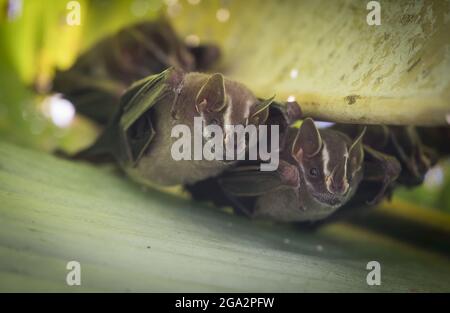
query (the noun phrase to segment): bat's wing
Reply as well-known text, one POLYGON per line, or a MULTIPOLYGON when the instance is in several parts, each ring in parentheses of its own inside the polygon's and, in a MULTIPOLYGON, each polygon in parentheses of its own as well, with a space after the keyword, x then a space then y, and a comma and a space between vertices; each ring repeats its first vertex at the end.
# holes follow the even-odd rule
POLYGON ((135 83, 125 92, 120 101, 120 107, 111 122, 96 142, 89 148, 75 155, 75 159, 86 159, 92 161, 103 160, 105 155, 111 156, 122 165, 129 165, 134 166, 140 159, 150 144, 155 135, 155 131, 152 120, 151 108, 158 103, 166 101, 171 101, 175 99, 175 85, 181 83, 183 73, 178 70, 173 69, 169 69, 161 73, 150 76, 135 83))
POLYGON ((393 153, 401 163, 402 167, 402 170, 398 179, 399 183, 408 186, 413 186, 421 184, 423 182, 426 172, 437 162, 437 158, 434 154, 433 149, 425 147, 415 127, 409 126, 389 126, 390 131, 391 149, 393 153))
POLYGON ((119 99, 129 85, 138 80, 154 74, 159 73, 170 67, 180 68, 186 71, 192 71, 197 69, 207 70, 216 62, 220 55, 219 49, 212 45, 202 46, 190 49, 178 36, 166 18, 161 18, 155 21, 139 23, 125 28, 113 35, 103 39, 81 55, 70 69, 57 72, 53 84, 53 91, 60 92, 75 105, 78 112, 94 120, 102 125, 106 125, 114 115, 119 105, 119 99))
POLYGON ((53 90, 63 94, 65 98, 72 102, 76 108, 77 112, 95 121, 101 125, 107 125, 117 108, 119 102, 120 96, 126 88, 126 86, 110 78, 102 77, 97 78, 87 75, 74 72, 58 72, 54 82, 53 90))
POLYGON ((76 108, 77 112, 92 119, 102 125, 106 125, 114 114, 118 107, 120 97, 130 83, 123 75, 121 69, 126 62, 121 60, 118 56, 117 38, 113 37, 108 37, 99 42, 87 51, 80 55, 72 67, 63 71, 57 71, 53 83, 52 90, 63 94, 65 98, 71 101, 76 108))
POLYGON ((209 201, 218 206, 232 206, 239 212, 245 213, 251 217, 255 208, 254 205, 257 197, 266 193, 275 191, 284 186, 291 186, 295 185, 298 178, 298 171, 287 164, 282 164, 278 171, 266 172, 261 172, 258 164, 241 164, 234 168, 225 172, 218 177, 210 178, 185 187, 190 192, 194 199, 202 201, 209 201))
POLYGON ((74 104, 78 112, 104 125, 112 118, 119 105, 119 99, 128 86, 135 81, 160 72, 170 67, 177 67, 192 71, 194 62, 193 57, 167 21, 161 19, 156 21, 140 23, 123 29, 116 34, 103 39, 81 55, 70 69, 57 72, 53 83, 53 90, 61 93, 74 104))
POLYGON ((224 173, 224 174, 217 178, 219 184, 226 193, 239 197, 245 197, 258 196, 285 186, 298 186, 298 171, 296 167, 289 164, 289 163, 281 161, 278 169, 274 171, 261 171, 259 165, 246 165, 238 166, 224 173))
POLYGON ((392 192, 392 188, 394 187, 394 183, 397 179, 401 171, 401 166, 397 158, 391 155, 383 153, 370 147, 365 145, 364 148, 365 157, 364 168, 364 174, 363 183, 373 186, 379 186, 378 189, 374 188, 368 188, 367 191, 369 194, 369 190, 377 191, 374 195, 366 197, 366 204, 378 204, 385 196, 389 197, 392 192))
POLYGON ((281 161, 277 171, 261 171, 259 165, 246 165, 238 166, 226 172, 217 179, 217 183, 225 196, 226 196, 232 206, 248 215, 252 215, 255 209, 254 204, 257 197, 269 192, 273 192, 284 187, 295 188, 299 188, 299 174, 296 167, 286 162, 281 161))

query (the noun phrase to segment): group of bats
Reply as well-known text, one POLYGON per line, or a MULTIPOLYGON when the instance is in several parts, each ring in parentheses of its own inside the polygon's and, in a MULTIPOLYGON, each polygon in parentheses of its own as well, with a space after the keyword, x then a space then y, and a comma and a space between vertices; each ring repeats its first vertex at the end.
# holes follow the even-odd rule
POLYGON ((210 201, 220 206, 231 206, 250 217, 260 217, 285 222, 311 222, 323 220, 338 211, 375 204, 391 194, 397 185, 414 186, 422 183, 425 173, 441 157, 449 154, 450 131, 446 128, 417 128, 410 126, 362 125, 336 124, 328 128, 317 128, 312 118, 304 118, 297 102, 282 103, 257 97, 245 85, 226 78, 220 73, 206 74, 220 59, 220 50, 214 45, 187 46, 177 35, 166 18, 130 26, 102 40, 80 56, 69 70, 56 72, 52 90, 61 93, 75 105, 78 112, 102 125, 104 130, 95 144, 71 157, 96 162, 115 162, 130 176, 142 182, 164 186, 183 185, 195 199, 210 201), (170 157, 170 148, 173 141, 171 130, 176 124, 192 125, 195 116, 201 116, 206 125, 217 125, 223 128, 228 124, 239 125, 279 125, 279 165, 276 171, 260 171, 261 160, 213 160, 177 161, 170 157), (424 138, 431 143, 428 147, 423 144, 424 138), (302 119, 299 128, 292 125, 302 119))

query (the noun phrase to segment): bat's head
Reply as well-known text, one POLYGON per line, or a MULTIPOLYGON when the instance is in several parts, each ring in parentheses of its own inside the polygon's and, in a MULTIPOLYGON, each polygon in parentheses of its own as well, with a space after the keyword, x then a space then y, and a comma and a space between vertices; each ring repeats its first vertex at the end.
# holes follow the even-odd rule
POLYGON ((292 155, 297 162, 307 190, 314 200, 322 205, 334 208, 340 207, 349 199, 356 189, 362 177, 362 168, 364 154, 363 149, 362 139, 364 131, 353 143, 347 136, 335 131, 326 129, 319 131, 316 127, 312 119, 306 118, 303 122, 293 143, 292 150, 292 155))
POLYGON ((229 143, 234 143, 234 148, 238 154, 246 150, 248 142, 244 140, 239 141, 236 135, 239 130, 236 126, 245 128, 249 125, 258 126, 266 121, 272 99, 266 100, 260 100, 255 97, 252 92, 243 85, 239 83, 225 79, 222 74, 213 74, 207 80, 200 89, 195 100, 195 106, 198 113, 203 119, 205 126, 203 130, 203 135, 205 139, 209 139, 212 135, 207 126, 214 125, 220 127, 223 133, 223 140, 224 147, 229 147, 229 143))

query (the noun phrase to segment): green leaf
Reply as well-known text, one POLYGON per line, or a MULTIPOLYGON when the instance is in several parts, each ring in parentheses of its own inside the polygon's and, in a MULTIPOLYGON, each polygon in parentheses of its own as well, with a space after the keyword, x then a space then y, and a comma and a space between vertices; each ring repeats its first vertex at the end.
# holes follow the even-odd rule
POLYGON ((366 21, 367 11, 365 1, 289 0, 283 2, 254 0, 224 2, 216 0, 194 6, 185 4, 180 12, 173 20, 179 31, 185 35, 195 35, 203 42, 219 43, 223 51, 224 59, 221 67, 227 75, 247 85, 260 97, 266 97, 276 94, 278 102, 295 97, 306 116, 341 122, 361 123, 410 124, 436 125, 447 124, 445 116, 450 113, 450 43, 448 37, 450 22, 446 15, 450 10, 450 2, 437 0, 420 2, 398 1, 381 2, 381 26, 369 26, 366 21), (229 18, 221 22, 216 16, 227 9, 229 18))
POLYGON ((145 191, 107 169, 57 159, 51 156, 0 141, 0 291, 274 291, 450 291, 450 265, 448 259, 353 226, 338 224, 326 227, 315 233, 303 232, 290 226, 258 223, 183 199, 171 196, 152 190, 145 191), (375 287, 366 285, 366 265, 371 259, 381 263, 382 285, 375 287), (66 264, 73 260, 81 262, 81 287, 66 286, 66 264))

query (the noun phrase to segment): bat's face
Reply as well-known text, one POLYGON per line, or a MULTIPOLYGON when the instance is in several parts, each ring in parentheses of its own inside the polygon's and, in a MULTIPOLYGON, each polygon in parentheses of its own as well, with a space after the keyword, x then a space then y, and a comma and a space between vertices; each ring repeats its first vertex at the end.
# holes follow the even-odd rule
POLYGON ((207 140, 213 136, 210 126, 217 126, 223 131, 223 146, 228 148, 231 143, 235 143, 233 147, 238 154, 246 150, 247 145, 246 141, 239 141, 235 134, 237 129, 228 126, 240 126, 245 127, 249 125, 257 126, 267 120, 268 110, 271 100, 265 101, 261 101, 256 98, 251 91, 241 84, 231 81, 225 80, 221 74, 213 74, 200 89, 196 98, 196 109, 198 113, 203 119, 204 123, 203 134, 204 139, 207 140))
POLYGON ((363 147, 361 138, 363 134, 350 144, 349 138, 337 132, 330 130, 319 131, 314 124, 313 119, 305 119, 300 128, 294 141, 292 149, 292 154, 299 165, 300 173, 303 178, 306 189, 316 202, 318 202, 323 206, 334 208, 340 207, 349 199, 356 189, 362 177, 363 147))

